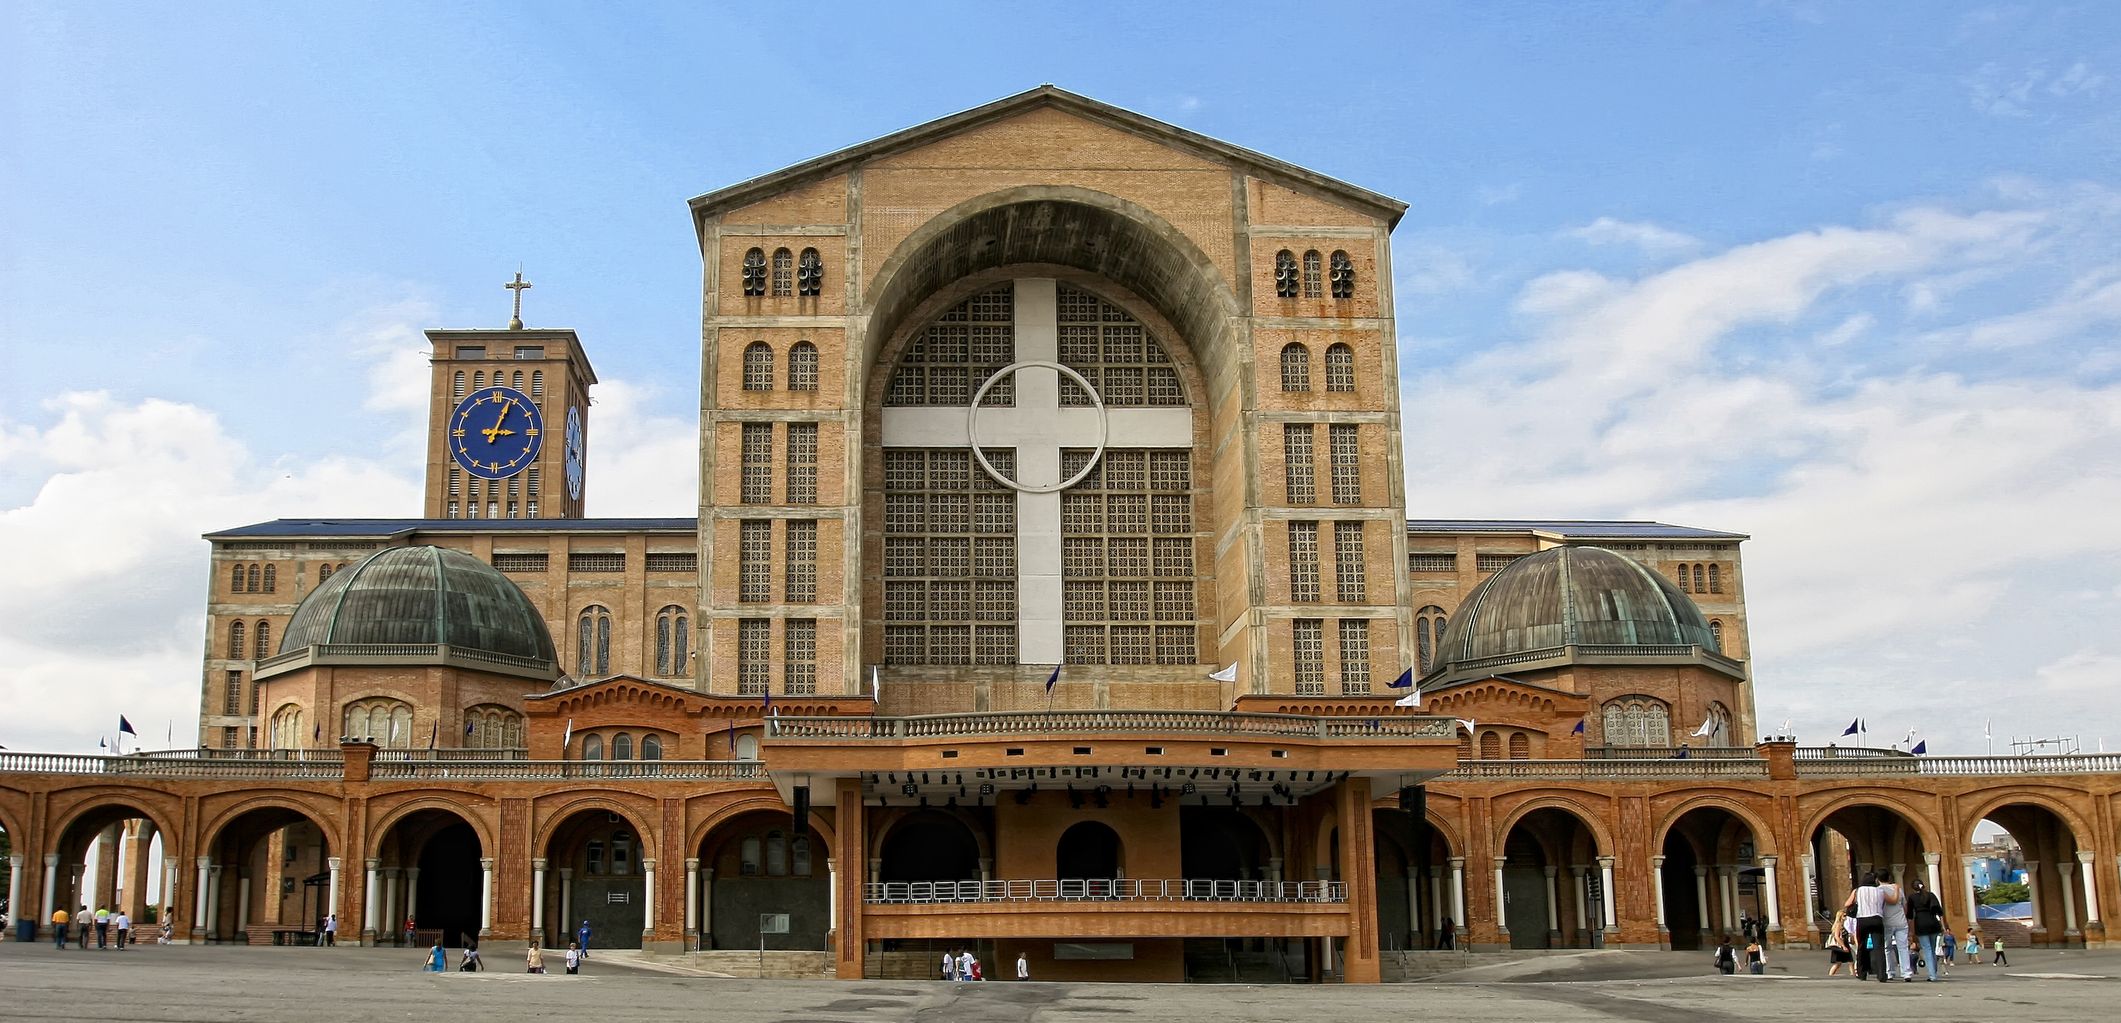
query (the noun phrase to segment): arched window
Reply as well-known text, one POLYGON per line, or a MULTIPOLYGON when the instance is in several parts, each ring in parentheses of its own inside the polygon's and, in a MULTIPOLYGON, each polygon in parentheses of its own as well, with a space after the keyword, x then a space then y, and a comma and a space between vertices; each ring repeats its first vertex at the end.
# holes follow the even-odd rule
POLYGON ((592 734, 584 737, 582 745, 582 759, 586 761, 604 760, 604 745, 600 736, 592 734))
POLYGON ((1707 570, 1708 592, 1714 594, 1722 592, 1719 568, 1717 564, 1709 564, 1707 570))
POLYGON ((1355 273, 1352 261, 1346 252, 1337 250, 1330 255, 1330 283, 1332 296, 1336 299, 1348 299, 1353 298, 1355 273))
POLYGON ((258 620, 255 625, 254 658, 262 660, 272 655, 271 638, 272 625, 269 620, 258 620))
POLYGON ((1423 675, 1434 669, 1442 655, 1443 636, 1446 620, 1445 612, 1438 606, 1430 605, 1422 608, 1417 612, 1416 633, 1419 670, 1423 675))
POLYGON ((473 391, 484 389, 485 383, 485 371, 475 371, 473 375, 473 391))
POLYGON ((631 735, 623 732, 616 735, 613 739, 610 747, 612 760, 631 760, 633 756, 633 741, 631 735))
POLYGON ((452 387, 452 398, 460 401, 466 393, 466 377, 464 372, 460 370, 454 373, 452 387))
POLYGON ((518 749, 524 746, 521 715, 506 706, 492 704, 472 706, 465 711, 466 732, 464 746, 468 748, 493 749, 518 749))
POLYGON ((1499 733, 1491 730, 1482 734, 1480 739, 1481 759, 1490 760, 1501 758, 1501 742, 1499 733))
POLYGON ((1458 758, 1463 761, 1473 759, 1473 740, 1470 733, 1460 734, 1458 742, 1458 758))
POLYGON ((412 744, 412 706, 400 700, 379 697, 358 700, 347 706, 344 717, 344 736, 363 738, 386 748, 409 748, 412 744))
POLYGON ((1723 638, 1723 623, 1719 620, 1710 620, 1709 625, 1712 648, 1716 653, 1722 653, 1724 649, 1723 638))
POLYGON ((742 267, 743 292, 745 296, 764 296, 767 292, 766 256, 761 248, 751 248, 744 256, 742 267))
POLYGON ((1299 275, 1296 258, 1293 253, 1286 249, 1278 251, 1275 257, 1275 288, 1277 296, 1281 298, 1296 298, 1299 292, 1299 275))
POLYGON ((748 345, 743 353, 742 386, 745 391, 772 391, 774 357, 771 347, 762 340, 748 345))
POLYGON ((534 400, 541 400, 544 396, 544 375, 542 370, 532 370, 530 382, 531 384, 530 395, 534 400))
POLYGON ((246 624, 242 621, 235 621, 230 623, 229 630, 227 658, 232 659, 241 659, 245 657, 248 649, 246 641, 246 624))
POLYGON ((770 876, 786 876, 788 872, 787 859, 787 843, 785 834, 778 830, 768 831, 765 840, 765 859, 766 873, 770 876))
POLYGON ((1320 255, 1316 250, 1307 250, 1302 256, 1302 296, 1306 298, 1321 298, 1323 293, 1322 280, 1322 263, 1320 255))
POLYGON ((247 588, 249 592, 263 592, 262 585, 262 569, 260 565, 252 564, 247 568, 247 588))
POLYGON ((684 674, 688 666, 689 644, 689 617, 684 609, 672 604, 658 611, 656 633, 656 671, 659 676, 670 677, 684 674))
POLYGON ((792 346, 789 354, 788 387, 789 391, 818 391, 818 349, 810 342, 804 339, 792 346))
POLYGON ((1677 567, 1676 578, 1679 589, 1683 592, 1688 592, 1690 588, 1690 571, 1689 566, 1682 564, 1677 567))
POLYGON ((1310 366, 1308 349, 1301 343, 1292 342, 1284 346, 1281 353, 1281 388, 1283 392, 1306 392, 1310 390, 1310 366))
POLYGON ((628 875, 633 873, 633 836, 628 832, 621 831, 613 833, 611 841, 610 873, 614 875, 628 875))
POLYGON ((276 592, 276 565, 268 564, 263 567, 263 592, 270 593, 276 592))
POLYGON ((583 610, 578 620, 578 676, 582 678, 599 678, 609 674, 611 619, 609 610, 599 605, 591 605, 583 610))
POLYGON ((245 567, 239 564, 231 567, 230 589, 232 593, 241 593, 245 591, 245 567))
POLYGON ((1513 732, 1508 739, 1508 753, 1509 759, 1516 760, 1530 759, 1530 744, 1528 735, 1522 732, 1513 732))
POLYGON ((756 736, 748 734, 739 735, 736 744, 736 756, 737 760, 753 761, 758 760, 758 740, 756 736))
POLYGON ((1719 702, 1712 702, 1707 710, 1705 723, 1709 726, 1707 735, 1703 737, 1705 744, 1711 747, 1726 747, 1732 744, 1732 737, 1730 729, 1730 714, 1728 708, 1719 702))
POLYGON ((662 760, 662 746, 659 737, 652 735, 642 737, 640 749, 640 759, 653 761, 662 760))
POLYGON ((823 270, 820 254, 815 248, 805 248, 800 255, 797 272, 797 293, 801 296, 817 296, 821 294, 823 270))
POLYGON ((271 721, 269 733, 269 747, 275 749, 295 749, 303 747, 311 737, 304 732, 301 707, 294 704, 286 704, 276 711, 271 721))
POLYGON ((793 256, 787 248, 777 248, 772 255, 772 296, 787 296, 793 293, 793 256))
POLYGON ((1344 343, 1334 343, 1327 348, 1324 355, 1324 367, 1326 392, 1352 393, 1356 390, 1354 360, 1352 348, 1344 343))
POLYGON ((1603 741, 1607 746, 1661 747, 1670 745, 1669 711, 1663 702, 1647 696, 1626 696, 1605 702, 1602 707, 1603 741))
POLYGON ((320 585, 331 577, 334 570, 334 566, 330 564, 325 564, 319 567, 318 576, 318 582, 320 585))
POLYGON ((751 835, 744 838, 740 845, 740 870, 742 875, 754 876, 762 872, 762 842, 759 836, 751 835))
POLYGON ((1692 567, 1693 579, 1693 591, 1697 593, 1706 592, 1705 569, 1703 565, 1697 564, 1692 567))

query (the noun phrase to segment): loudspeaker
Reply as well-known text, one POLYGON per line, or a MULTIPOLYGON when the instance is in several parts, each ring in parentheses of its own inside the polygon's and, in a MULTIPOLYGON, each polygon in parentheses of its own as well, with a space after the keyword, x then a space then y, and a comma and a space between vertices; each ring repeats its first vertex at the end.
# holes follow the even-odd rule
POLYGON ((1412 814, 1417 823, 1425 821, 1425 788, 1421 786, 1406 786, 1399 790, 1399 808, 1412 814))
POLYGON ((793 787, 794 796, 792 817, 794 834, 798 836, 808 835, 808 818, 810 814, 810 788, 806 785, 793 787))

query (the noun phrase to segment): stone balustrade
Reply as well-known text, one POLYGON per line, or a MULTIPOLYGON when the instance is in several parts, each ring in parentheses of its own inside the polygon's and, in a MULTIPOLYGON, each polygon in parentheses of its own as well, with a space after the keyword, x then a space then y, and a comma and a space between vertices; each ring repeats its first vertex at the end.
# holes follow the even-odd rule
POLYGON ((1241 738, 1305 738, 1347 740, 1375 739, 1392 741, 1456 739, 1456 724, 1451 718, 1399 715, 1328 717, 1263 713, 1195 711, 1039 711, 941 714, 903 717, 852 717, 770 716, 766 723, 768 739, 844 741, 1131 734, 1183 736, 1198 735, 1241 738))
POLYGON ((1461 760, 1457 768, 1436 778, 1435 783, 1526 780, 1573 780, 1586 779, 1609 780, 1690 778, 1769 778, 1766 760, 1729 757, 1689 758, 1659 759, 1511 760, 1461 760))
POLYGON ((1026 879, 919 882, 865 882, 864 901, 871 904, 997 903, 1016 902, 1135 902, 1344 903, 1348 899, 1345 883, 1332 881, 1280 881, 1201 879, 1026 879))

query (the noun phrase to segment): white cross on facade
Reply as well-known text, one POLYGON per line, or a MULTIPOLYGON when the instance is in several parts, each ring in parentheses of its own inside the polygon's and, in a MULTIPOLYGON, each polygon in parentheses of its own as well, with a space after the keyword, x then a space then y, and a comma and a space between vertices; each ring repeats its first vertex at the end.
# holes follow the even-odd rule
MULTIPOLYGON (((1017 491, 1018 661, 1023 664, 1056 664, 1064 661, 1064 633, 1060 491, 1038 492, 1030 488, 1052 488, 1061 482, 1061 451, 1068 448, 1122 448, 1190 448, 1194 440, 1191 407, 1109 408, 1061 406, 1059 372, 1038 366, 1015 369, 1015 407, 984 407, 977 412, 980 446, 1015 449, 1015 480, 1000 480, 1017 491)), ((1014 358, 1017 362, 1058 362, 1058 283, 1052 279, 1020 279, 1014 282, 1013 318, 1014 358)), ((971 448, 969 408, 886 407, 881 418, 883 447, 971 448)))

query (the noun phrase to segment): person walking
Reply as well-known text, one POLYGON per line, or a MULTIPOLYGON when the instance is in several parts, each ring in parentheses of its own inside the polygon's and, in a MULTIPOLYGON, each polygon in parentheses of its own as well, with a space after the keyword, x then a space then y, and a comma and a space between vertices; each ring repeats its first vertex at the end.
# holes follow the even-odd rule
POLYGON ((83 904, 73 917, 76 925, 75 947, 80 950, 86 950, 94 928, 94 916, 88 905, 83 904))
POLYGON ((1941 900, 1935 893, 1928 891, 1924 882, 1918 878, 1912 885, 1913 889, 1906 906, 1915 938, 1919 942, 1928 982, 1938 981, 1942 959, 1946 955, 1939 942, 1949 940, 1950 936, 1945 917, 1945 908, 1941 900))
POLYGON ((119 950, 123 950, 127 947, 130 938, 131 922, 129 915, 121 909, 113 918, 113 926, 116 932, 116 946, 119 950))
POLYGON ((1766 961, 1764 951, 1758 940, 1749 940, 1748 944, 1745 949, 1747 967, 1750 974, 1755 975, 1764 975, 1766 961))
POLYGON ((1714 954, 1714 964, 1719 973, 1726 976, 1731 975, 1735 972, 1736 958, 1729 936, 1725 935, 1714 954))
POLYGON ((94 919, 98 950, 107 950, 109 943, 111 913, 108 908, 99 906, 95 912, 94 919))
POLYGON ((566 951, 564 962, 565 971, 567 975, 576 975, 579 971, 580 965, 583 955, 580 945, 578 941, 570 941, 569 947, 566 951))
POLYGON ((942 956, 940 971, 940 978, 945 981, 955 981, 956 958, 954 949, 946 949, 942 956))
POLYGON ((1874 972, 1884 982, 1884 893, 1880 886, 1877 871, 1866 871, 1861 878, 1861 884, 1852 891, 1843 908, 1855 921, 1856 926, 1854 951, 1857 956, 1857 976, 1859 980, 1868 980, 1874 972))
POLYGON ((1947 928, 1942 935, 1941 943, 1944 962, 1948 976, 1950 966, 1956 965, 1957 957, 1957 940, 1955 934, 1947 928))
POLYGON ((162 945, 169 945, 173 943, 175 924, 174 915, 170 908, 164 906, 161 915, 161 925, 158 943, 162 945))
POLYGON ((590 940, 592 935, 590 921, 584 918, 577 931, 576 937, 581 960, 589 957, 590 940))
POLYGON ((2003 939, 2000 935, 1994 939, 1992 947, 1992 961, 1994 966, 2007 967, 2008 963, 2003 939))
POLYGON ((327 947, 335 947, 337 926, 336 913, 326 915, 322 932, 322 942, 327 947))
POLYGON ((1029 979, 1029 967, 1026 953, 1020 951, 1018 959, 1016 963, 1016 979, 1020 981, 1024 981, 1029 979))
POLYGON ((426 961, 426 968, 428 972, 440 973, 445 972, 447 959, 446 952, 439 937, 429 951, 426 961))
POLYGON ((1455 924, 1452 918, 1444 917, 1439 932, 1438 948, 1444 950, 1455 950, 1455 924))
POLYGON ((1982 947, 1978 932, 1970 922, 1963 943, 1971 965, 1978 965, 1981 961, 1982 947))
POLYGON ((1890 871, 1879 871, 1880 888, 1883 892, 1882 923, 1885 931, 1884 944, 1892 955, 1887 964, 1886 980, 1898 979, 1907 982, 1913 982, 1909 920, 1906 910, 1906 893, 1899 885, 1892 883, 1890 871))
POLYGON ((545 969, 543 962, 542 951, 537 940, 533 938, 528 944, 526 955, 527 974, 545 974, 545 969))
POLYGON ((55 947, 62 950, 67 946, 67 935, 70 919, 68 912, 62 908, 55 908, 50 921, 55 941, 55 947))
POLYGON ((957 980, 962 981, 969 981, 973 979, 975 959, 973 953, 968 949, 960 953, 957 964, 957 980))
POLYGON ((409 915, 405 920, 403 930, 405 943, 408 947, 416 942, 416 922, 413 916, 409 915))
POLYGON ((1855 969, 1849 945, 1849 939, 1846 927, 1847 919, 1845 914, 1836 912, 1826 942, 1829 961, 1828 977, 1836 976, 1844 966, 1848 967, 1850 976, 1855 976, 1855 969))

